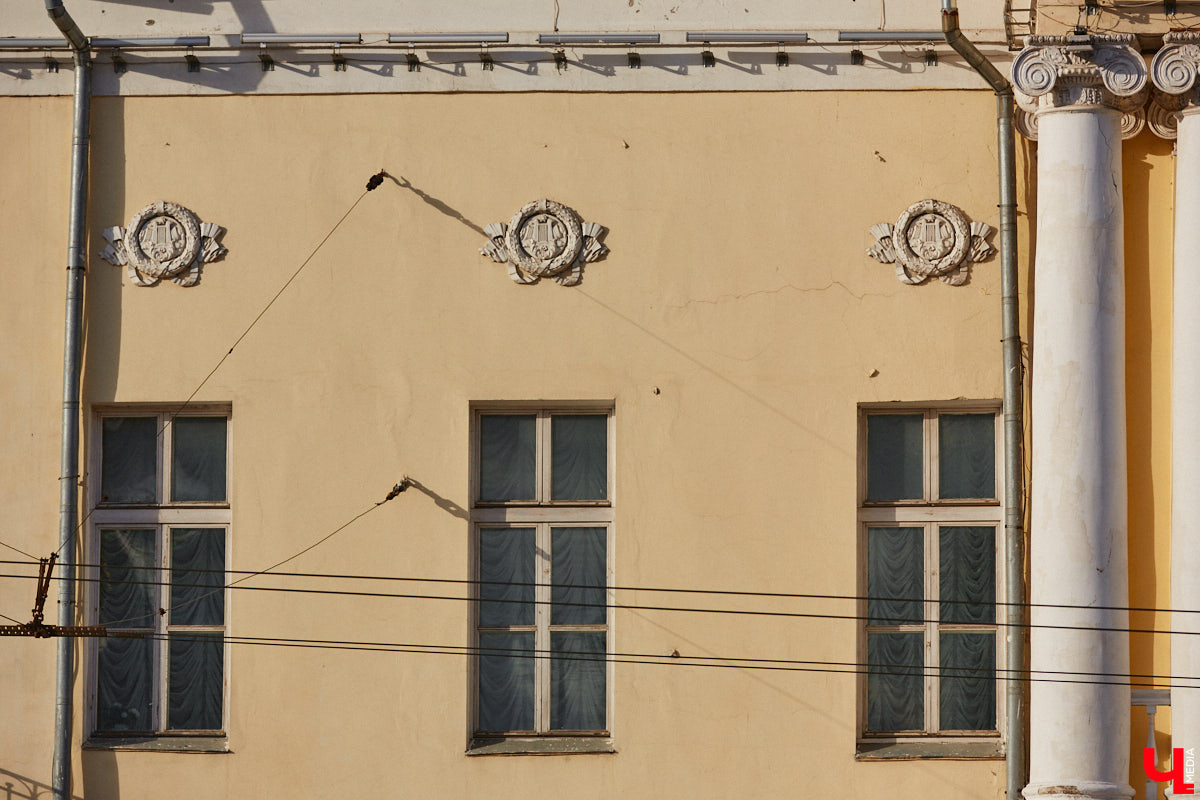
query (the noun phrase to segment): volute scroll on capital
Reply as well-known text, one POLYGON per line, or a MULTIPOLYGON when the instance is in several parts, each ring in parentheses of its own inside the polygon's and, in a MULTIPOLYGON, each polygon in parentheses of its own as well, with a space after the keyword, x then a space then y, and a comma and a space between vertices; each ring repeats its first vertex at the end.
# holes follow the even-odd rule
POLYGON ((1200 72, 1200 32, 1170 32, 1164 35, 1164 45, 1155 55, 1152 60, 1150 70, 1153 82, 1156 88, 1166 95, 1184 95, 1196 88, 1197 77, 1200 72))
POLYGON ((1018 105, 1029 114, 1076 107, 1102 107, 1122 112, 1125 116, 1122 122, 1122 136, 1126 139, 1140 131, 1144 123, 1143 108, 1147 94, 1148 72, 1145 62, 1135 46, 1136 38, 1130 34, 1102 35, 1032 36, 1026 37, 1026 46, 1012 62, 1012 75, 1018 105))
POLYGON ((1200 32, 1169 32, 1164 37, 1164 45, 1155 55, 1151 62, 1150 71, 1154 89, 1147 111, 1148 123, 1154 133, 1162 138, 1176 139, 1180 115, 1194 113, 1200 110, 1200 32))

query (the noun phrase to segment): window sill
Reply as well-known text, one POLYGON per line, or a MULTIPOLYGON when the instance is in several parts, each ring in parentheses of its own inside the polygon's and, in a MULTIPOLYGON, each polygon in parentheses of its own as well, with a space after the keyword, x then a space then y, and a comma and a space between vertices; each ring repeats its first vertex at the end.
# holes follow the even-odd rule
POLYGON ((101 736, 97 735, 88 739, 82 744, 83 750, 157 751, 155 752, 194 753, 231 753, 227 738, 223 736, 101 736))
POLYGON ((956 760, 1003 760, 1005 756, 1004 746, 999 740, 971 741, 938 740, 932 741, 891 742, 887 741, 862 741, 858 743, 855 757, 856 761, 877 761, 935 759, 956 760))
POLYGON ((617 753, 611 737, 513 737, 511 738, 476 738, 471 741, 466 751, 467 756, 508 755, 562 755, 596 753, 617 753))

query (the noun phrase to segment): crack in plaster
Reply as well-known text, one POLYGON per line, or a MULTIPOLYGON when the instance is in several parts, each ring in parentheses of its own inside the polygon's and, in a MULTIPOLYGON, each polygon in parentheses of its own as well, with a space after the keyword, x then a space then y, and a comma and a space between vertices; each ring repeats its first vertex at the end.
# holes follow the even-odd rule
POLYGON ((792 284, 785 284, 776 288, 751 291, 744 294, 733 294, 721 295, 713 299, 693 299, 680 304, 674 304, 666 307, 672 309, 684 309, 694 305, 702 304, 707 305, 716 305, 728 302, 745 300, 751 297, 762 295, 778 294, 788 289, 801 293, 825 292, 836 286, 842 289, 857 300, 861 301, 867 297, 881 297, 888 298, 893 297, 895 293, 877 293, 865 292, 861 295, 855 293, 840 281, 835 280, 821 287, 803 287, 792 284))

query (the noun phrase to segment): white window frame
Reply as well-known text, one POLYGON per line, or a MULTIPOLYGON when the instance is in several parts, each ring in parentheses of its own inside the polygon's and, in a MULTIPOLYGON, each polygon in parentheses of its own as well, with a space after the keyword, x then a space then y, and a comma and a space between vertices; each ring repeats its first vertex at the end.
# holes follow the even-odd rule
MULTIPOLYGON (((89 746, 104 746, 110 741, 124 747, 127 740, 151 737, 177 743, 182 750, 206 750, 207 746, 186 747, 186 740, 219 740, 223 752, 229 726, 231 648, 226 640, 223 649, 222 725, 220 730, 167 730, 169 650, 165 636, 181 628, 196 633, 220 633, 227 638, 231 628, 231 591, 224 588, 224 624, 220 626, 178 626, 170 624, 170 529, 175 528, 206 528, 225 530, 225 576, 221 583, 228 585, 232 538, 232 482, 233 416, 229 404, 194 404, 179 412, 179 404, 96 405, 91 414, 88 481, 85 489, 90 505, 84 549, 84 568, 79 571, 86 580, 84 594, 85 614, 91 624, 99 624, 101 530, 146 529, 155 530, 155 564, 160 585, 154 587, 155 608, 166 609, 168 614, 157 614, 150 625, 109 626, 115 630, 152 628, 155 636, 153 726, 150 732, 103 731, 98 728, 97 694, 99 642, 91 639, 86 653, 88 676, 85 715, 89 746), (154 503, 115 503, 102 501, 103 419, 113 417, 137 417, 154 418, 159 432, 156 454, 156 497, 154 503), (224 501, 170 501, 173 417, 218 417, 226 419, 226 492, 224 501)), ((147 749, 159 749, 145 742, 147 749)))
MULTIPOLYGON (((915 745, 934 743, 994 743, 997 757, 1002 755, 1004 720, 1004 676, 999 670, 1004 663, 1005 638, 998 624, 941 623, 939 619, 940 527, 984 526, 993 528, 996 603, 996 623, 1002 618, 1000 604, 1005 596, 1004 521, 1004 484, 1002 438, 1002 418, 999 401, 956 401, 937 403, 891 403, 859 405, 858 422, 858 483, 857 540, 859 617, 857 650, 862 667, 858 681, 858 745, 915 745), (879 632, 923 632, 924 684, 924 731, 872 732, 867 730, 867 634, 879 632), (939 633, 942 629, 966 632, 987 631, 995 634, 996 680, 996 729, 985 731, 940 731, 939 684, 939 633), (920 528, 923 533, 924 579, 923 624, 874 626, 868 624, 867 541, 869 528, 920 528), (874 414, 923 414, 923 498, 910 500, 867 501, 868 452, 867 419, 874 414), (994 415, 993 437, 995 454, 995 494, 993 498, 943 500, 938 496, 939 486, 938 416, 968 413, 994 415)), ((954 751, 909 751, 905 755, 955 755, 954 751)))
MULTIPOLYGON (((535 651, 535 732, 512 734, 479 733, 478 728, 479 694, 478 658, 471 659, 468 753, 561 752, 611 751, 614 707, 614 593, 610 587, 604 594, 608 607, 604 625, 550 625, 552 528, 561 527, 601 527, 606 529, 606 586, 614 584, 615 424, 614 403, 589 401, 538 404, 528 403, 484 403, 471 405, 471 446, 470 471, 471 522, 470 573, 473 588, 469 619, 471 642, 479 647, 479 544, 482 529, 520 527, 535 528, 535 546, 538 554, 535 572, 535 651), (606 631, 605 710, 607 728, 602 731, 550 731, 550 659, 542 651, 549 651, 551 626, 554 631, 606 631), (551 417, 571 414, 607 416, 607 500, 559 501, 551 500, 551 417), (491 415, 536 415, 536 462, 535 499, 526 501, 479 501, 481 417, 491 415), (502 742, 508 746, 492 746, 502 742)), ((531 626, 515 626, 510 630, 527 632, 531 626)), ((487 632, 506 630, 488 627, 487 632)))

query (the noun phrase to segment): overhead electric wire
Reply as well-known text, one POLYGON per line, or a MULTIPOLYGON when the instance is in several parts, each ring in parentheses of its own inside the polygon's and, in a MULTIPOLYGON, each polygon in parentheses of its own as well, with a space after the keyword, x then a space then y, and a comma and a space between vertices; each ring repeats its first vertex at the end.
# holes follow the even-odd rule
MULTIPOLYGON (((943 675, 949 669, 968 670, 972 668, 910 667, 852 662, 731 659, 701 656, 688 657, 652 654, 597 654, 577 651, 489 648, 465 645, 437 645, 282 638, 220 636, 223 642, 233 644, 354 651, 391 652, 497 657, 502 658, 530 658, 545 660, 666 665, 671 666, 834 674, 896 675, 910 677, 938 675, 948 678, 967 679, 968 675, 943 675), (851 668, 834 670, 834 666, 846 666, 851 668)), ((1183 689, 1200 688, 1200 684, 1169 687, 1131 681, 1077 679, 1073 678, 1042 678, 1024 674, 1008 677, 994 675, 998 670, 978 667, 976 679, 1016 681, 1034 683, 1057 683, 1183 689)), ((211 641, 215 635, 172 633, 145 632, 128 637, 162 641, 180 640, 211 641)), ((1093 673, 1102 677, 1106 673, 1093 673)))
MULTIPOLYGON (((652 605, 629 603, 596 603, 537 600, 479 598, 468 596, 378 592, 288 587, 237 586, 251 575, 217 588, 212 583, 190 584, 167 581, 141 581, 125 579, 78 578, 83 582, 138 585, 173 586, 188 588, 213 588, 208 592, 174 607, 187 605, 228 588, 256 591, 337 596, 469 602, 488 602, 511 605, 543 605, 565 607, 695 613, 811 619, 822 619, 873 622, 881 627, 915 626, 929 623, 950 624, 941 620, 922 617, 884 617, 879 615, 829 614, 810 612, 652 605)), ((1111 632, 1159 635, 1200 635, 1200 631, 1179 631, 1113 626, 1060 625, 1044 623, 995 621, 981 624, 1001 628, 1017 628, 1111 632)), ((114 628, 156 616, 156 611, 107 623, 107 627, 114 628)), ((560 584, 559 588, 603 589, 597 586, 564 586, 560 584)), ((36 576, 0 574, 0 578, 32 578, 36 576)), ((991 607, 991 603, 977 603, 971 605, 991 607)), ((894 603, 895 598, 876 598, 894 603)), ((117 567, 134 570, 139 567, 117 567)), ((1093 607, 1079 607, 1083 611, 1093 607)))
MULTIPOLYGON (((437 650, 470 650, 478 654, 504 654, 547 653, 551 659, 560 652, 570 655, 599 655, 585 651, 570 651, 491 647, 468 645, 430 645, 409 643, 379 642, 250 636, 226 636, 226 640, 234 643, 249 641, 314 644, 381 648, 386 647, 425 648, 437 650)), ((709 661, 830 666, 871 667, 870 663, 858 661, 836 661, 702 655, 694 656, 675 653, 667 654, 613 652, 606 655, 613 657, 695 660, 709 661)), ((937 668, 942 672, 975 674, 981 677, 999 673, 1061 675, 1089 677, 1113 677, 1200 681, 1200 676, 1177 676, 1155 674, 1054 670, 1011 670, 1003 668, 969 667, 943 667, 937 668)), ((874 665, 879 666, 896 666, 898 670, 914 671, 925 667, 903 667, 895 665, 874 665)), ((149 638, 172 635, 147 631, 143 638, 149 638)), ((196 633, 193 638, 201 638, 203 634, 196 633)))
MULTIPOLYGON (((287 280, 256 316, 186 399, 174 412, 169 412, 167 419, 157 433, 156 438, 160 437, 177 416, 184 411, 195 397, 254 327, 356 208, 363 198, 381 184, 386 171, 382 170, 368 180, 367 187, 311 251, 287 280)), ((69 545, 95 509, 93 507, 80 521, 70 535, 59 546, 54 552, 58 554, 69 545)))
MULTIPOLYGON (((561 588, 583 588, 612 591, 700 594, 791 599, 844 600, 875 600, 891 602, 935 602, 958 605, 981 605, 981 601, 940 599, 921 597, 889 597, 865 595, 773 592, 671 587, 650 587, 621 585, 601 586, 566 584, 552 584, 561 588)), ((534 582, 506 581, 421 577, 309 572, 271 572, 271 576, 394 582, 437 583, 482 586, 539 586, 534 582)), ((1167 613, 1200 614, 1200 609, 1180 609, 1157 607, 1038 603, 1027 602, 1013 603, 997 600, 985 603, 999 607, 1047 608, 1124 611, 1143 613, 1167 613)), ((197 568, 177 568, 182 572, 256 575, 263 574, 264 570, 245 570, 197 568)), ((128 569, 162 572, 173 568, 154 565, 133 567, 77 562, 78 567, 128 569)), ((37 561, 29 562, 0 559, 0 564, 36 565, 37 561)))

